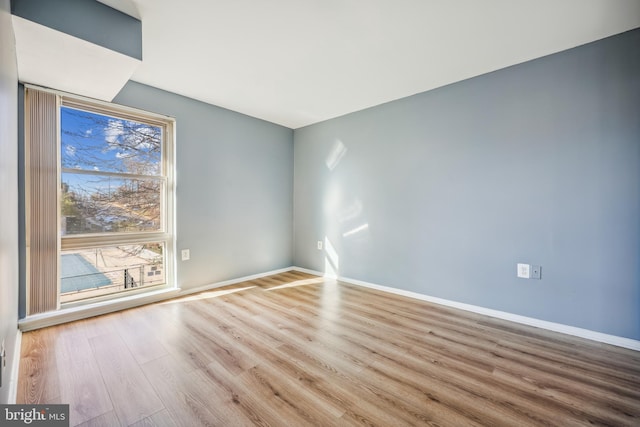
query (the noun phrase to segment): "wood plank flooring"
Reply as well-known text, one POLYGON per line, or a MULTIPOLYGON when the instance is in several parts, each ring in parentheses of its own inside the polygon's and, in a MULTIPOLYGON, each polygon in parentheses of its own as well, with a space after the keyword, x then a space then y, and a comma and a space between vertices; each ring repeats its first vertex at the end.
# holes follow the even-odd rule
POLYGON ((24 334, 19 377, 18 403, 70 403, 71 426, 264 426, 347 425, 400 426, 404 425, 485 426, 591 425, 640 426, 640 353, 365 288, 293 271, 165 302, 24 334))

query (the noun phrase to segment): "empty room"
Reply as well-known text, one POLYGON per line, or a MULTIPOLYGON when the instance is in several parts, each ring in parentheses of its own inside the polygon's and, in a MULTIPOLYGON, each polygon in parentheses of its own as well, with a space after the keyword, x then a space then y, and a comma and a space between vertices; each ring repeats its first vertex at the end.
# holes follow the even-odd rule
POLYGON ((340 0, 211 1, 131 0, 0 0, 0 387, 1 426, 414 426, 640 425, 640 0, 340 0))

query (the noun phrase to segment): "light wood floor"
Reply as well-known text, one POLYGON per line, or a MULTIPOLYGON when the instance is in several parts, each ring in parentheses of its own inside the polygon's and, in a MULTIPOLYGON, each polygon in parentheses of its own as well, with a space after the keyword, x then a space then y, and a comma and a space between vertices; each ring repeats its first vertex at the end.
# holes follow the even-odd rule
POLYGON ((71 425, 96 426, 231 426, 254 425, 290 426, 375 425, 525 426, 530 425, 640 425, 640 353, 347 284, 338 283, 296 272, 290 272, 188 297, 24 334, 18 393, 18 403, 70 403, 71 425))

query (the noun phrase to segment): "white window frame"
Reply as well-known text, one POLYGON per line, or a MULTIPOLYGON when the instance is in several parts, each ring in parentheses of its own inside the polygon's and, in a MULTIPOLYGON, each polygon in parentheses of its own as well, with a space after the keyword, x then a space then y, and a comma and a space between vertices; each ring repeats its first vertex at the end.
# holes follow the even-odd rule
POLYGON ((159 242, 164 244, 163 257, 163 266, 165 273, 165 283, 120 291, 100 296, 60 303, 60 290, 61 272, 58 268, 58 308, 68 308, 103 301, 116 300, 120 297, 127 296, 176 287, 175 272, 175 167, 174 163, 175 143, 175 118, 134 108, 88 98, 26 84, 25 87, 52 93, 58 97, 57 110, 57 152, 58 202, 56 216, 60 216, 62 190, 60 185, 62 173, 112 176, 120 178, 145 179, 157 180, 164 184, 161 196, 161 218, 160 231, 97 233, 68 235, 62 236, 58 220, 58 261, 65 250, 84 249, 119 245, 153 243, 159 242), (86 171, 70 168, 63 168, 61 162, 61 136, 60 109, 66 107, 156 126, 162 128, 161 167, 161 176, 86 171))

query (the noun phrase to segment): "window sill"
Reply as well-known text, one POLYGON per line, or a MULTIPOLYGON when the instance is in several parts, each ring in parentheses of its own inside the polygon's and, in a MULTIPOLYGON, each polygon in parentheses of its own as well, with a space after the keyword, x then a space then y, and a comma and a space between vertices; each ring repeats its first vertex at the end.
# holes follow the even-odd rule
POLYGON ((18 325, 19 329, 24 332, 68 322, 105 314, 164 300, 178 296, 181 290, 180 288, 165 288, 159 290, 147 292, 139 294, 126 296, 120 298, 70 307, 65 308, 55 311, 29 316, 19 320, 18 325))

